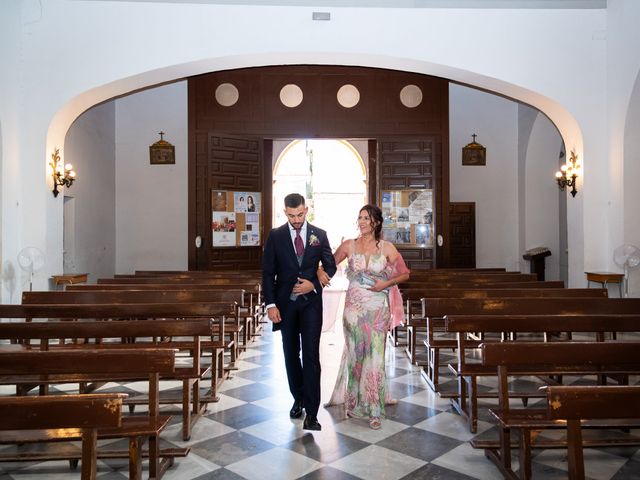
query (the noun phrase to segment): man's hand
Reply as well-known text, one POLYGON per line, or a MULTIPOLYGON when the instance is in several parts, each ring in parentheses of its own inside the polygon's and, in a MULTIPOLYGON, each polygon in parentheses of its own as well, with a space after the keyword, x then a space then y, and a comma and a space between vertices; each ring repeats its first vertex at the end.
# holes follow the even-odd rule
POLYGON ((331 277, 321 268, 320 267, 317 271, 317 276, 319 281, 323 287, 330 285, 330 283, 331 277))
POLYGON ((270 320, 274 323, 278 323, 281 322, 281 318, 280 313, 278 308, 274 306, 275 307, 268 308, 267 311, 267 315, 270 320))
POLYGON ((315 288, 312 282, 306 279, 298 277, 298 282, 293 289, 293 293, 299 295, 303 295, 312 292, 315 288))

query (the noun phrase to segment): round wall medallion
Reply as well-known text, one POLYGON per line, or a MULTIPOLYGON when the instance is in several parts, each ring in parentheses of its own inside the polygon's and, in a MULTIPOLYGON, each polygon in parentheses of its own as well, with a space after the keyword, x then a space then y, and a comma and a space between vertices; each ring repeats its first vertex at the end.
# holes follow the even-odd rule
POLYGON ((340 105, 346 108, 351 108, 355 106, 359 103, 360 99, 360 94, 358 88, 353 85, 349 84, 345 84, 338 90, 337 95, 337 100, 340 105))
POLYGON ((407 85, 400 91, 400 100, 403 105, 408 108, 414 108, 422 103, 423 95, 421 90, 418 86, 414 85, 407 85))
POLYGON ((239 97, 239 91, 233 84, 229 83, 223 83, 218 86, 215 91, 215 98, 218 103, 223 106, 228 107, 232 106, 238 101, 239 97))
POLYGON ((283 105, 287 107, 292 108, 296 107, 300 105, 303 99, 303 94, 302 89, 298 86, 294 84, 287 84, 281 89, 280 94, 280 99, 283 105))

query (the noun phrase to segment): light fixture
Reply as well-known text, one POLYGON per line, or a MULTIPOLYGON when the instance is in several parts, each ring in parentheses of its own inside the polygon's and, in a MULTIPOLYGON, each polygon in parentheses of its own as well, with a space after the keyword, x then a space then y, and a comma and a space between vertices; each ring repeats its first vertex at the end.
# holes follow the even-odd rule
POLYGON ((560 190, 564 190, 565 187, 571 187, 572 189, 570 192, 574 198, 577 192, 576 185, 578 174, 581 167, 578 161, 576 153, 572 151, 569 159, 565 164, 561 166, 560 170, 556 172, 555 176, 560 190))
POLYGON ((53 183, 54 181, 53 193, 54 197, 57 197, 59 193, 58 186, 66 187, 70 187, 76 179, 76 173, 73 169, 73 166, 69 163, 65 165, 62 161, 59 153, 59 149, 56 148, 54 152, 51 155, 52 160, 49 164, 52 169, 53 183))

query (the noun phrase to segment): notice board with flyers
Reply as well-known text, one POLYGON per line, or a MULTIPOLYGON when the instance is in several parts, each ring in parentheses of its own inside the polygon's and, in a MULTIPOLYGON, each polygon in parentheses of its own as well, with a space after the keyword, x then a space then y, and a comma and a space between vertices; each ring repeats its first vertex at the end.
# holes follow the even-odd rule
POLYGON ((222 190, 211 190, 212 230, 212 247, 260 246, 261 242, 260 235, 260 228, 262 220, 261 197, 261 192, 245 192, 222 190))

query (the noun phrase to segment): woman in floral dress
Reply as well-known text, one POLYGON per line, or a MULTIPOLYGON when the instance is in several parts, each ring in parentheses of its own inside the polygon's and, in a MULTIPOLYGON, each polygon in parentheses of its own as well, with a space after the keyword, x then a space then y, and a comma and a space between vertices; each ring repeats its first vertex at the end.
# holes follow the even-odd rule
MULTIPOLYGON (((345 404, 347 416, 368 418, 371 429, 380 429, 381 418, 385 416, 385 403, 390 403, 385 372, 385 344, 388 330, 403 321, 402 299, 396 285, 409 279, 409 271, 394 245, 381 239, 382 221, 382 212, 377 206, 369 204, 360 209, 358 220, 360 236, 353 240, 344 241, 334 254, 337 265, 346 258, 348 262, 346 273, 349 283, 346 295, 343 322, 345 344, 337 380, 329 405, 345 404)), ((328 282, 329 278, 320 271, 320 279, 328 282)))

